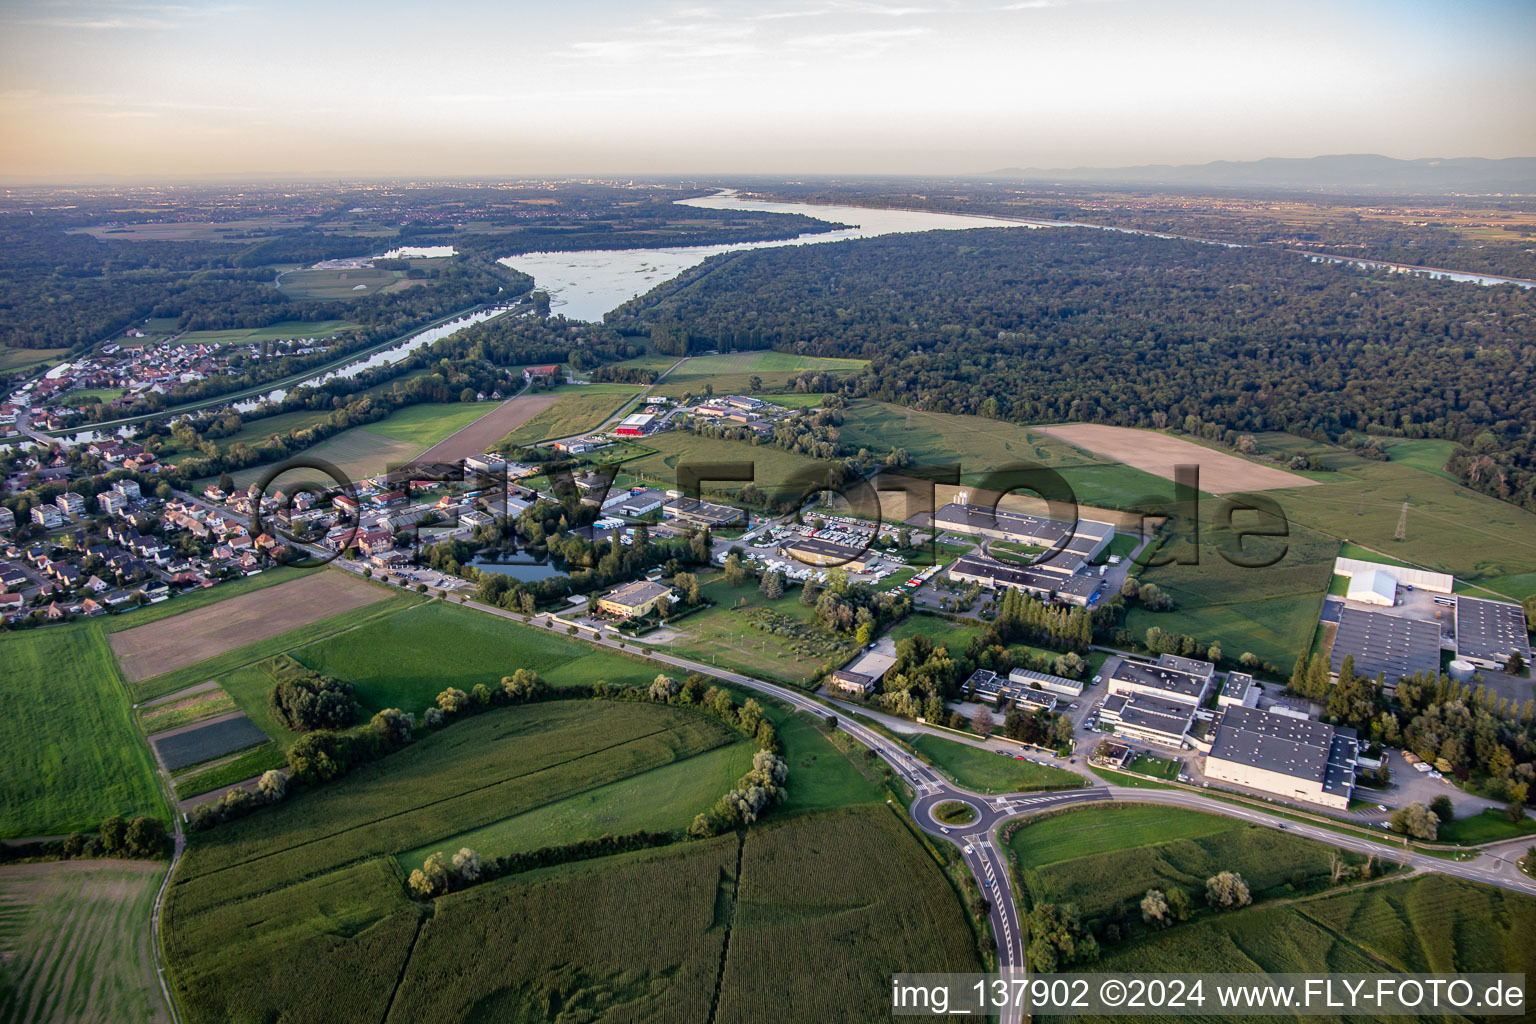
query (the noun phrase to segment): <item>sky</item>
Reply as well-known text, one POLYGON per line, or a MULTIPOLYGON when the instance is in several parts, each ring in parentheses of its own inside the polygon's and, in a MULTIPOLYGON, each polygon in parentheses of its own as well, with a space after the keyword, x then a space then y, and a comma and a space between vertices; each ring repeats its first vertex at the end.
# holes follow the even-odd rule
POLYGON ((456 0, 160 3, 153 0, 0 0, 0 176, 11 180, 184 179, 212 175, 416 177, 647 174, 969 174, 1002 167, 1113 166, 1376 152, 1397 157, 1536 156, 1536 3, 1522 0, 1428 4, 1413 0, 787 0, 781 2, 543 2, 456 0))

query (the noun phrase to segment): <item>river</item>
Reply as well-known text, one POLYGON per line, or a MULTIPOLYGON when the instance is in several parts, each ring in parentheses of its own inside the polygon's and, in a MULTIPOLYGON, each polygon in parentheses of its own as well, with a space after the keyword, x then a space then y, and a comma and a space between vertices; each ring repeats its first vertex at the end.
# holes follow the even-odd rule
MULTIPOLYGON (((850 227, 827 232, 806 234, 784 240, 670 248, 537 252, 509 256, 499 261, 533 277, 537 288, 550 293, 552 310, 574 320, 599 321, 608 312, 715 255, 746 250, 841 241, 905 232, 1005 227, 1077 227, 1170 239, 1181 237, 1157 232, 1065 221, 1038 221, 878 208, 744 200, 735 190, 725 190, 715 195, 679 201, 678 205, 710 209, 798 214, 850 227)), ((1319 260, 1490 285, 1507 283, 1530 289, 1536 283, 1511 278, 1405 266, 1305 252, 1304 256, 1319 260)), ((1185 238, 1231 248, 1245 247, 1237 243, 1185 238)))

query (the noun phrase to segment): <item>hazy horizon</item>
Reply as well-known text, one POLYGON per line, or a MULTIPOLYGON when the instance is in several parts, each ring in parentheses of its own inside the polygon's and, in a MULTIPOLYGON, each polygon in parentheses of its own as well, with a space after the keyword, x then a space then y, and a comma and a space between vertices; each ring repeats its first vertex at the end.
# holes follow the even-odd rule
POLYGON ((1073 168, 1372 153, 1405 159, 1536 155, 1536 123, 1527 114, 1536 76, 1527 48, 1536 34, 1536 7, 1509 0, 1454 5, 1370 2, 1342 8, 1312 1, 1242 10, 1204 0, 990 0, 802 0, 789 4, 609 2, 572 6, 467 4, 429 9, 392 0, 322 7, 283 2, 261 5, 60 0, 0 7, 5 63, 0 69, 0 177, 12 184, 164 181, 742 175, 979 175, 1003 167, 1073 168))

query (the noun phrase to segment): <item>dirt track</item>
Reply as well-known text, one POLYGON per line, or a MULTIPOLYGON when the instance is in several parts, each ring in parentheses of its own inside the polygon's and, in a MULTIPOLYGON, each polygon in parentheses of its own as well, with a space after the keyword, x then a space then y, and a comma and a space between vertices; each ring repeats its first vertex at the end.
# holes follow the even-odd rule
POLYGON ((441 441, 414 459, 419 462, 453 462, 484 452, 512 431, 555 402, 558 395, 526 395, 508 399, 482 417, 441 441))
POLYGON ((1173 480, 1175 465, 1199 465, 1201 489, 1212 494, 1291 488, 1312 485, 1316 482, 1274 467, 1259 464, 1188 441, 1154 431, 1097 424, 1061 424, 1034 428, 1094 453, 1114 459, 1126 465, 1173 480))
POLYGON ((385 590, 337 571, 324 571, 110 635, 111 644, 128 682, 134 682, 204 661, 223 653, 386 598, 385 590))

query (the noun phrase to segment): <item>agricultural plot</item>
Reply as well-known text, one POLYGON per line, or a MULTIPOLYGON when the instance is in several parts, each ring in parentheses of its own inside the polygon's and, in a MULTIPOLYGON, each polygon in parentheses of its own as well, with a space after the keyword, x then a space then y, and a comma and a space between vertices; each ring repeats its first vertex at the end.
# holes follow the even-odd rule
POLYGON ((434 600, 292 651, 293 656, 313 670, 357 683, 357 700, 370 712, 387 706, 419 711, 449 684, 468 690, 477 683, 495 684, 521 666, 535 670, 553 685, 591 684, 603 680, 616 684, 647 683, 658 673, 655 667, 496 616, 434 600))
POLYGON ((1182 438, 1154 431, 1099 424, 1051 424, 1038 430, 1114 461, 1170 480, 1174 479, 1176 466, 1198 465, 1201 490, 1215 494, 1255 491, 1305 486, 1314 482, 1274 467, 1261 464, 1182 438))
MULTIPOLYGON (((1258 538, 1244 541, 1245 557, 1277 551, 1283 542, 1286 554, 1273 565, 1249 568, 1232 564, 1212 547, 1213 534, 1204 531, 1197 565, 1172 564, 1143 570, 1141 582, 1154 583, 1174 600, 1173 611, 1150 612, 1136 604, 1127 611, 1126 626, 1138 639, 1150 628, 1192 635, 1204 642, 1220 641, 1225 654, 1232 658, 1248 651, 1288 672, 1297 655, 1307 650, 1332 576, 1332 564, 1338 549, 1337 540, 1292 522, 1285 540, 1258 538)), ((1321 487, 1309 489, 1306 496, 1325 490, 1321 487)))
MULTIPOLYGON (((678 488, 678 465, 685 464, 749 463, 754 467, 756 486, 772 497, 778 492, 787 490, 789 483, 797 474, 818 473, 824 480, 827 465, 807 456, 767 445, 711 438, 678 432, 667 432, 645 438, 645 443, 654 453, 625 463, 626 471, 647 482, 665 488, 678 488)), ((704 484, 705 492, 734 494, 746 484, 718 482, 704 484)), ((797 497, 804 488, 795 488, 797 497)))
POLYGON ((51 349, 25 349, 0 346, 0 373, 7 373, 32 367, 61 359, 71 351, 67 348, 51 349))
POLYGON ((406 442, 425 448, 435 445, 497 411, 501 404, 449 402, 445 403, 421 403, 401 408, 382 420, 364 425, 363 429, 394 440, 406 442))
MULTIPOLYGON (((152 700, 210 680, 217 680, 259 723, 266 711, 254 712, 246 705, 243 691, 232 683, 238 670, 272 656, 388 616, 402 609, 421 603, 424 599, 401 590, 386 594, 384 600, 314 621, 302 627, 225 652, 203 661, 132 684, 130 690, 136 700, 152 700)), ((266 697, 263 692, 260 702, 264 709, 266 697)))
POLYGON ((716 748, 476 829, 443 838, 398 855, 396 859, 405 873, 419 866, 433 851, 453 852, 462 847, 473 848, 484 856, 502 856, 606 834, 622 835, 641 830, 684 831, 701 809, 709 807, 752 767, 753 745, 743 741, 716 748))
POLYGON ((0 692, 0 836, 48 835, 95 828, 108 815, 165 814, 165 805, 156 784, 150 754, 140 738, 106 640, 94 623, 24 632, 0 637, 0 657, 5 683, 0 692))
POLYGON ((930 735, 922 735, 911 741, 912 747, 963 787, 987 793, 1018 792, 1081 787, 1083 779, 1076 774, 1057 767, 999 755, 993 751, 930 735))
POLYGON ((127 1021, 156 1024, 170 1020, 157 982, 147 926, 153 899, 165 867, 164 863, 136 861, 75 861, 0 866, 0 1020, 25 1024, 53 1021, 127 1021))
POLYGON ((1536 899, 1434 874, 1316 897, 1288 904, 1255 907, 1232 914, 1208 917, 1111 948, 1102 959, 1082 969, 1103 972, 1383 972, 1522 972, 1529 976, 1536 968, 1536 948, 1528 939, 1536 930, 1536 899))
POLYGON ((619 393, 607 390, 591 392, 585 389, 549 395, 529 396, 540 404, 533 415, 511 425, 489 443, 503 442, 509 445, 528 445, 583 433, 595 429, 640 393, 638 387, 619 393))
POLYGON ((856 373, 868 364, 866 360, 802 356, 766 350, 717 355, 690 357, 653 387, 655 393, 671 397, 679 397, 687 393, 702 394, 704 384, 709 384, 716 395, 750 392, 752 376, 759 377, 765 390, 786 389, 805 372, 822 372, 841 376, 856 373))
MULTIPOLYGON (((421 448, 414 444, 389 438, 361 427, 355 427, 337 434, 306 450, 306 456, 325 460, 335 466, 350 480, 356 481, 385 472, 391 467, 413 461, 421 448)), ((308 482, 332 485, 331 479, 315 470, 297 467, 273 481, 272 488, 308 482)), ((231 475, 237 487, 247 487, 262 480, 273 468, 269 465, 256 465, 238 471, 231 475)))
MULTIPOLYGON (((1266 827, 1191 811, 1149 806, 1124 808, 1086 808, 1047 818, 1019 829, 1010 846, 1020 870, 1020 880, 1033 900, 1076 905, 1086 919, 1111 912, 1119 903, 1136 903, 1148 889, 1182 888, 1197 905, 1203 900, 1205 879, 1225 870, 1238 872, 1249 884, 1255 900, 1296 894, 1293 882, 1298 876, 1311 884, 1327 883, 1333 847, 1266 827)), ((1340 852, 1346 863, 1359 863, 1363 858, 1340 852)))
POLYGON ((872 1008, 888 1007, 891 974, 902 971, 973 972, 982 969, 975 944, 959 903, 936 862, 888 807, 865 807, 772 821, 748 834, 740 864, 740 880, 716 1019, 723 1022, 862 1021, 872 1017, 872 1008))
POLYGON ((243 713, 236 713, 208 723, 192 725, 151 737, 150 742, 158 758, 168 771, 177 771, 186 767, 219 758, 267 741, 267 735, 243 713))
POLYGON ((294 299, 352 299, 395 291, 426 282, 409 280, 403 271, 368 267, 337 269, 302 269, 287 271, 279 275, 278 286, 283 294, 294 299))
POLYGON ((167 601, 121 612, 98 621, 104 632, 110 634, 154 622, 305 576, 320 570, 278 566, 265 569, 253 575, 223 582, 214 587, 201 589, 176 596, 167 601))
POLYGON ((75 228, 67 229, 67 233, 85 233, 102 240, 145 241, 194 241, 209 242, 226 241, 237 237, 242 243, 270 237, 270 233, 302 227, 305 221, 285 218, 252 218, 224 221, 200 222, 173 221, 75 228))
POLYGON ((418 456, 422 462, 456 461, 490 450, 507 434, 547 407, 555 399, 547 395, 524 395, 502 402, 456 431, 431 443, 432 447, 418 456))
POLYGON ((358 324, 344 320, 327 320, 323 321, 285 321, 263 327, 216 330, 190 331, 178 337, 176 344, 248 345, 269 341, 305 339, 325 339, 337 334, 359 328, 358 324))
POLYGON ((270 588, 251 592, 165 620, 113 633, 110 641, 129 682, 136 682, 184 668, 258 641, 281 634, 324 618, 385 599, 387 591, 340 572, 316 573, 270 588))
POLYGON ((257 777, 267 770, 281 768, 287 762, 284 750, 275 742, 268 740, 255 746, 247 748, 235 756, 201 768, 190 769, 177 775, 173 780, 175 795, 183 810, 191 810, 190 799, 217 790, 222 790, 235 784, 257 777))
POLYGON ((926 412, 876 401, 856 401, 847 408, 841 436, 844 443, 880 452, 902 447, 916 466, 960 465, 962 483, 974 487, 989 473, 1021 462, 1056 469, 1072 488, 1080 505, 1118 509, 1141 505, 1161 505, 1173 500, 1173 486, 1162 478, 1087 452, 1035 428, 980 417, 926 412))
POLYGON ((216 687, 200 689, 185 696, 172 695, 175 699, 163 701, 150 706, 141 707, 138 711, 139 720, 146 733, 164 732, 230 712, 235 710, 235 702, 227 692, 216 687))

